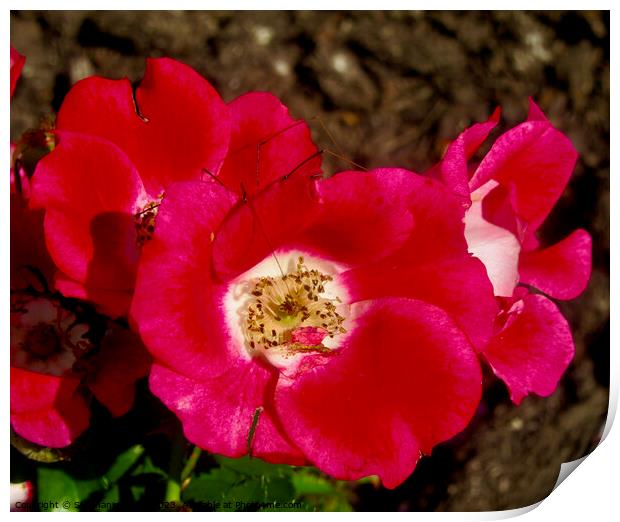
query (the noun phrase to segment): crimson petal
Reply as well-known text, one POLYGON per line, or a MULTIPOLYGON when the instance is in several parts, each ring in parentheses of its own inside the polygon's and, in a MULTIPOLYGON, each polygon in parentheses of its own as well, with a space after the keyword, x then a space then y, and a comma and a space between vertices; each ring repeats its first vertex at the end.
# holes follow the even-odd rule
POLYGON ((57 128, 62 131, 70 131, 93 135, 109 140, 122 149, 136 167, 149 194, 154 197, 160 194, 171 181, 201 179, 203 169, 216 173, 219 169, 227 151, 230 125, 226 106, 212 86, 193 69, 179 62, 167 58, 147 59, 145 75, 136 93, 137 109, 134 103, 130 80, 110 80, 98 77, 91 77, 78 82, 67 94, 57 117, 57 128))
POLYGON ((508 319, 502 329, 490 342, 484 354, 495 374, 505 382, 509 389, 511 398, 516 405, 529 393, 533 392, 542 396, 548 396, 556 389, 558 382, 574 355, 574 345, 569 325, 554 303, 543 296, 530 294, 514 304, 508 314, 508 319))
POLYGON ((139 207, 139 202, 146 200, 143 186, 135 168, 121 150, 109 142, 96 137, 70 133, 60 133, 59 142, 54 151, 43 158, 39 163, 33 178, 31 207, 45 208, 46 212, 44 221, 46 241, 51 257, 59 268, 70 278, 88 287, 110 290, 132 290, 139 254, 136 239, 134 216, 139 207))
POLYGON ((582 229, 578 229, 561 241, 548 248, 521 253, 519 264, 520 281, 536 288, 554 298, 564 300, 573 299, 583 292, 586 287, 591 274, 592 252, 592 240, 590 234, 582 229))
POLYGON ((135 385, 137 380, 147 376, 150 367, 151 359, 137 335, 129 330, 121 327, 112 326, 103 339, 100 352, 95 355, 92 361, 94 370, 87 382, 88 387, 99 401, 115 416, 125 415, 133 404, 135 393, 135 385))
POLYGON ((414 300, 389 298, 359 304, 356 325, 337 353, 323 364, 307 369, 288 382, 281 378, 276 390, 276 408, 285 430, 313 464, 336 478, 352 480, 375 474, 379 475, 386 487, 395 488, 412 472, 422 452, 429 453, 434 445, 451 437, 463 429, 475 411, 481 392, 481 374, 477 357, 463 334, 440 309, 414 300))
POLYGON ((215 234, 213 245, 213 263, 217 277, 224 281, 232 279, 254 266, 282 246, 294 246, 301 234, 316 218, 319 208, 314 181, 301 176, 293 176, 283 181, 274 183, 253 197, 243 201, 231 211, 215 234))
POLYGON ((275 377, 271 372, 254 361, 247 361, 236 365, 219 377, 203 381, 197 381, 178 374, 158 364, 154 364, 150 377, 150 388, 182 421, 185 435, 191 442, 208 451, 230 457, 238 457, 248 454, 250 447, 252 455, 273 462, 286 462, 290 464, 303 464, 305 460, 302 454, 286 440, 275 425, 269 409, 264 409, 257 415, 257 410, 263 407, 271 380, 275 377), (256 414, 258 422, 254 425, 256 414))
POLYGON ((472 191, 485 184, 488 180, 493 179, 511 191, 511 199, 515 213, 529 225, 529 232, 534 232, 543 222, 561 195, 570 177, 577 158, 577 153, 566 136, 554 128, 545 120, 535 119, 521 124, 500 136, 482 161, 470 183, 472 191))
POLYGON ((58 448, 68 446, 87 428, 90 414, 84 398, 76 391, 81 379, 72 376, 58 377, 11 367, 11 424, 16 433, 22 437, 41 446, 58 448))
POLYGON ((21 74, 23 67, 25 63, 25 57, 18 53, 11 45, 10 50, 10 97, 12 98, 17 82, 21 74))
POLYGON ((231 139, 228 154, 218 176, 224 185, 233 191, 251 196, 273 182, 293 173, 303 176, 321 174, 321 158, 312 140, 309 128, 303 120, 293 120, 287 109, 273 94, 260 92, 251 92, 238 97, 229 104, 231 124, 231 139))
POLYGON ((454 193, 461 197, 465 200, 467 205, 470 199, 469 178, 469 173, 467 163, 476 152, 491 132, 496 126, 499 121, 501 112, 499 106, 489 118, 486 122, 474 124, 461 133, 448 147, 440 163, 432 169, 432 175, 438 173, 440 178, 452 189, 454 193))
POLYGON ((479 350, 483 349, 492 335, 493 324, 498 308, 485 268, 479 260, 467 255, 448 259, 439 259, 431 265, 395 266, 389 261, 353 269, 341 275, 341 281, 346 285, 352 302, 383 297, 407 297, 435 305, 443 309, 468 336, 474 346, 479 350))
POLYGON ((328 258, 347 265, 357 265, 374 261, 389 255, 402 246, 410 236, 413 226, 412 212, 409 207, 409 200, 416 187, 417 175, 403 169, 378 169, 366 172, 346 171, 316 183, 320 210, 315 220, 305 233, 299 238, 298 243, 328 258))
POLYGON ((224 289, 214 284, 211 273, 212 234, 238 197, 210 178, 202 182, 181 182, 171 185, 159 209, 154 236, 143 248, 131 312, 131 319, 146 345, 155 358, 182 374, 198 378, 212 377, 222 374, 230 365, 234 350, 229 351, 232 341, 229 333, 223 330, 224 312, 219 305, 224 289))

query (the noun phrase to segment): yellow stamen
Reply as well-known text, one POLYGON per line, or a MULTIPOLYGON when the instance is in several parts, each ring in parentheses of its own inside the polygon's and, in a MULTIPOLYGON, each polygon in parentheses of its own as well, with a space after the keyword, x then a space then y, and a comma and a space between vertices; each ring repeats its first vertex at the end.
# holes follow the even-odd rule
POLYGON ((330 275, 326 275, 315 269, 310 270, 305 266, 303 258, 299 257, 295 271, 276 277, 259 277, 251 289, 252 298, 248 304, 245 316, 245 335, 251 350, 263 349, 267 350, 277 347, 286 348, 287 352, 330 351, 321 342, 325 336, 331 337, 346 332, 342 325, 344 318, 337 311, 335 303, 339 303, 339 299, 325 298, 325 285, 334 279, 330 275))

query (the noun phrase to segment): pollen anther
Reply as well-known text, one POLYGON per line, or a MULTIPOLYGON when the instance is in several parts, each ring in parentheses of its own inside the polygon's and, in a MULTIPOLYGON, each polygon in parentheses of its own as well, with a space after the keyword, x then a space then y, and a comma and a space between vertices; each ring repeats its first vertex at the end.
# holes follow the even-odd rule
POLYGON ((307 269, 303 257, 299 257, 294 271, 279 277, 264 276, 253 281, 250 292, 251 297, 244 316, 244 329, 247 342, 251 352, 279 348, 288 354, 303 352, 327 352, 331 350, 321 343, 326 336, 331 338, 347 331, 343 326, 344 317, 338 313, 336 305, 341 300, 324 296, 325 284, 333 280, 333 276, 324 274, 316 269, 307 269))
POLYGON ((151 239, 155 229, 155 222, 159 207, 163 198, 163 193, 159 195, 157 200, 148 203, 139 211, 134 215, 134 221, 137 235, 136 240, 137 245, 140 247, 147 241, 151 239))

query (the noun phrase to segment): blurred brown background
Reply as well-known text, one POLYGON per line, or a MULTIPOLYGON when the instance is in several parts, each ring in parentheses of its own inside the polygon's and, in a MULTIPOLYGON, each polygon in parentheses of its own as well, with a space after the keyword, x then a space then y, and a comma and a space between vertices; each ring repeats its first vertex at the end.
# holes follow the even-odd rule
MULTIPOLYGON (((268 90, 279 96, 296 117, 310 119, 318 146, 341 151, 349 158, 368 167, 397 165, 421 172, 439 159, 446 143, 472 122, 486 119, 497 104, 503 106, 503 129, 526 118, 528 96, 533 96, 553 123, 568 135, 581 155, 571 183, 542 232, 548 243, 563 238, 576 227, 586 227, 594 238, 594 272, 587 292, 576 301, 559 304, 573 326, 578 354, 554 396, 544 399, 529 397, 517 409, 511 405, 503 385, 491 378, 477 416, 464 434, 436 448, 431 457, 423 459, 410 479, 392 492, 365 484, 352 492, 354 505, 361 510, 490 510, 525 506, 544 498, 555 484, 560 463, 581 457, 596 445, 607 410, 609 364, 609 12, 63 12, 11 12, 11 43, 27 60, 11 106, 11 140, 57 109, 71 84, 91 74, 140 80, 146 56, 169 56, 190 64, 213 83, 226 101, 249 90, 268 90), (325 133, 318 119, 329 129, 337 144, 325 133)), ((347 168, 326 157, 327 170, 347 168)))

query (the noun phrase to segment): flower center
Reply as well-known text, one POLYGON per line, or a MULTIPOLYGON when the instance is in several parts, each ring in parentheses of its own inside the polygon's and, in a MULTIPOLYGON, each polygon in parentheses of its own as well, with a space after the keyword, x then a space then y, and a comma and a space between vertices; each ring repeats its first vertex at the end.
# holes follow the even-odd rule
POLYGON ((51 324, 39 323, 28 331, 21 347, 25 351, 33 357, 44 360, 54 354, 62 351, 61 342, 55 326, 51 324))
POLYGON ((151 239, 155 229, 155 221, 158 211, 158 210, 164 195, 163 193, 158 196, 156 200, 151 201, 143 206, 141 210, 134 215, 134 221, 137 235, 136 240, 138 247, 142 247, 146 241, 151 239))
POLYGON ((61 306, 57 301, 46 298, 36 298, 25 295, 13 294, 11 298, 11 365, 36 372, 59 376, 71 371, 77 361, 90 351, 93 347, 87 336, 89 328, 86 324, 79 322, 75 315, 61 306))
POLYGON ((340 297, 327 295, 326 286, 333 281, 333 276, 325 274, 317 269, 310 269, 305 265, 303 257, 299 257, 295 266, 289 273, 278 276, 265 276, 252 279, 248 283, 250 294, 245 311, 241 311, 242 327, 250 354, 254 355, 259 351, 267 355, 267 351, 275 351, 282 355, 292 355, 305 352, 327 352, 331 350, 325 343, 329 344, 326 340, 347 332, 343 325, 345 319, 336 309, 341 303, 340 297))
POLYGON ((483 200, 499 185, 496 181, 490 180, 471 194, 472 204, 465 214, 464 222, 465 226, 464 232, 469 252, 484 264, 496 296, 511 297, 519 280, 518 268, 521 245, 517 238, 511 231, 487 221, 483 214, 483 200))

